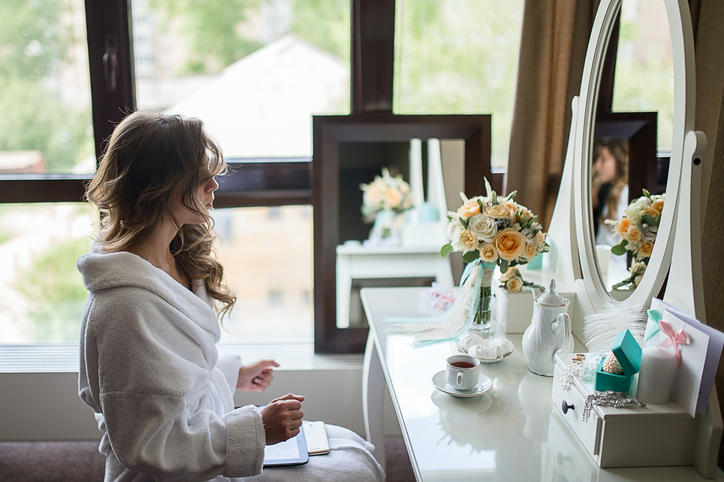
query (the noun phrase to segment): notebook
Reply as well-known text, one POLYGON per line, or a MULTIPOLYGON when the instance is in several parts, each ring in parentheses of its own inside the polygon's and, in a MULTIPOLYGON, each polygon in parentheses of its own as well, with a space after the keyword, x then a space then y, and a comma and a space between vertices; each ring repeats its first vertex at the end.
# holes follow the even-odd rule
POLYGON ((272 445, 265 446, 263 467, 299 465, 305 464, 309 461, 309 457, 304 430, 300 430, 299 434, 283 442, 272 445))

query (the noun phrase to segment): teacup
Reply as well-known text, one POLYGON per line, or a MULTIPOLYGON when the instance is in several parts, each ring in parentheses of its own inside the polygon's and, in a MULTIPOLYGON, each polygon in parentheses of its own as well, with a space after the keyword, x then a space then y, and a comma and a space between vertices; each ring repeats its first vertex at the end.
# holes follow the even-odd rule
POLYGON ((460 391, 469 390, 475 386, 479 378, 479 369, 480 361, 476 358, 472 356, 459 354, 451 356, 447 358, 446 371, 446 377, 447 383, 455 389, 460 391))

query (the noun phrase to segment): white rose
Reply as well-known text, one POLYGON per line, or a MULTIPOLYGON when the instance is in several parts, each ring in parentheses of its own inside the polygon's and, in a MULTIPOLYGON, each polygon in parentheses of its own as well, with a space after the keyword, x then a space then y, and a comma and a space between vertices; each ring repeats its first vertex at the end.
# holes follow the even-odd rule
POLYGON ((625 210, 625 214, 630 218, 634 220, 638 220, 641 212, 650 202, 648 198, 644 196, 642 196, 631 203, 625 210))
POLYGON ((462 251, 462 246, 460 242, 460 236, 463 230, 462 226, 456 221, 448 224, 447 232, 447 236, 451 243, 451 245, 454 251, 462 251))
POLYGON ((492 242, 498 230, 497 224, 495 220, 483 214, 478 214, 470 217, 468 228, 478 239, 488 242, 492 242))

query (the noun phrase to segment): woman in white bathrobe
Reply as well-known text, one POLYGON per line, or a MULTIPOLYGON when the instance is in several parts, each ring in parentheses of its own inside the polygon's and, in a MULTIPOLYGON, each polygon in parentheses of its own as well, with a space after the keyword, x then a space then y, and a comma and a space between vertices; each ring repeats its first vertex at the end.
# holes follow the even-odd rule
POLYGON ((254 406, 233 408, 233 390, 263 391, 272 381, 275 362, 267 359, 244 367, 239 357, 219 359, 216 344, 221 336, 217 314, 226 314, 236 299, 222 283, 223 271, 213 254, 209 214, 218 185, 213 176, 225 173, 226 166, 219 148, 205 135, 201 121, 156 113, 136 113, 130 115, 115 128, 86 196, 102 213, 101 230, 94 250, 77 261, 89 294, 82 322, 79 387, 80 398, 94 410, 102 436, 99 450, 106 455, 106 481, 182 480, 187 481, 225 480, 249 477, 253 480, 384 480, 384 472, 371 454, 372 446, 348 429, 327 425, 332 452, 302 466, 262 470, 265 445, 284 441, 300 432, 303 396, 290 394, 270 402, 261 410, 254 406))

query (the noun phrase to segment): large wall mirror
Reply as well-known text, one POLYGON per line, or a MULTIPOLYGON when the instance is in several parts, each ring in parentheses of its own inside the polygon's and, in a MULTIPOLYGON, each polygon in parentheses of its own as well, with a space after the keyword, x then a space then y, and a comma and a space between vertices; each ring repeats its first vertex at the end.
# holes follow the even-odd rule
MULTIPOLYGON (((367 326, 363 323, 338 322, 338 301, 340 297, 338 282, 338 248, 346 243, 358 244, 368 237, 372 225, 366 223, 361 212, 362 196, 360 185, 368 183, 385 168, 409 181, 411 175, 409 162, 410 142, 418 138, 425 147, 430 139, 463 141, 463 184, 465 193, 480 193, 484 191, 484 177, 491 179, 490 162, 491 144, 491 115, 419 115, 365 114, 349 116, 315 116, 313 122, 313 143, 312 186, 314 214, 314 289, 315 311, 315 350, 320 353, 342 353, 363 352, 367 337, 367 326)), ((421 277, 421 282, 430 285, 430 277, 421 277)), ((341 299, 348 302, 349 294, 347 289, 341 299)), ((424 177, 435 175, 424 171, 424 177)))
MULTIPOLYGON (((596 18, 585 63, 576 128, 576 140, 574 182, 574 207, 576 219, 583 220, 576 227, 582 274, 594 309, 598 310, 616 304, 622 299, 647 306, 652 296, 658 295, 664 284, 671 261, 675 215, 677 210, 682 161, 684 153, 684 137, 693 125, 691 81, 693 77, 693 51, 689 58, 685 50, 692 50, 693 42, 690 46, 684 41, 686 24, 688 28, 687 36, 692 36, 687 5, 680 5, 678 0, 656 2, 659 8, 665 10, 668 21, 671 41, 671 62, 673 66, 672 106, 656 113, 655 120, 651 114, 642 113, 635 120, 653 122, 660 125, 662 116, 671 121, 670 133, 663 134, 660 128, 657 137, 670 136, 663 143, 670 145, 670 159, 666 166, 665 180, 660 180, 657 171, 655 178, 651 166, 643 168, 651 178, 643 179, 635 171, 639 166, 630 171, 630 177, 636 177, 633 183, 627 182, 629 200, 639 198, 641 187, 667 192, 656 239, 646 271, 636 289, 622 296, 611 293, 611 285, 601 273, 601 266, 596 255, 594 204, 596 181, 599 171, 596 167, 596 151, 606 137, 617 137, 628 143, 628 151, 644 150, 639 143, 646 143, 645 122, 637 129, 631 124, 628 134, 603 133, 616 127, 616 118, 611 119, 610 106, 600 105, 599 91, 604 73, 604 64, 610 46, 618 44, 614 38, 623 5, 649 3, 632 0, 603 0, 598 8, 605 10, 605 15, 596 18), (638 144, 632 150, 632 141, 638 144)), ((644 153, 644 159, 629 162, 651 163, 651 153, 644 153)), ((625 131, 624 118, 618 120, 618 129, 625 131)))

